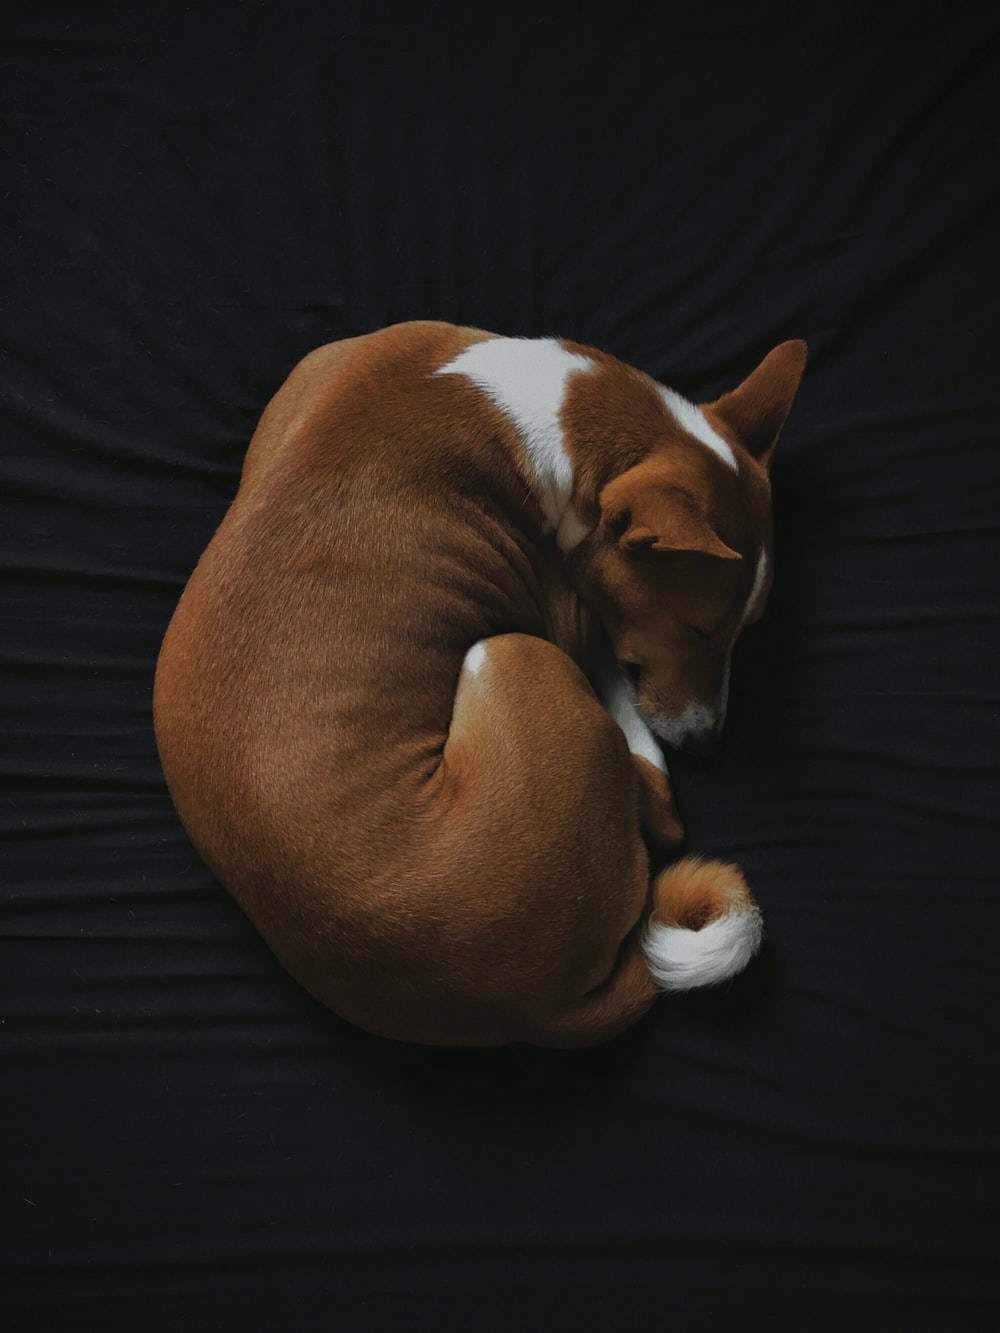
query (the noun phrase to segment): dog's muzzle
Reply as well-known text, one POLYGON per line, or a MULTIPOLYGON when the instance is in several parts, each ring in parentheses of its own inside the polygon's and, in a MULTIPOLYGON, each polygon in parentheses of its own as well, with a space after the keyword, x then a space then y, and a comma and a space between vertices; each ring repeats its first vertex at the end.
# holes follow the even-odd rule
POLYGON ((633 702, 648 726, 659 739, 672 748, 703 757, 708 757, 717 751, 726 719, 728 688, 728 668, 715 707, 693 703, 688 705, 680 715, 673 717, 646 713, 639 704, 640 666, 620 659, 618 665, 629 687, 633 702))
POLYGON ((657 737, 672 748, 701 757, 707 757, 717 752, 725 721, 725 713, 712 710, 702 705, 690 705, 676 718, 653 716, 647 719, 649 726, 657 737))

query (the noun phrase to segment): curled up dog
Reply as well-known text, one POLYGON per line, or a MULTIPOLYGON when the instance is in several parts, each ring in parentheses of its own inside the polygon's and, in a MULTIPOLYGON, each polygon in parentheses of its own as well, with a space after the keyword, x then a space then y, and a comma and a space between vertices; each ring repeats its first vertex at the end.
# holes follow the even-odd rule
POLYGON ((441 323, 413 322, 319 348, 298 365, 268 407, 248 449, 238 494, 189 581, 163 641, 153 698, 157 738, 170 792, 194 844, 298 982, 340 1015, 375 1034, 429 1044, 582 1046, 606 1040, 635 1022, 661 992, 710 985, 739 972, 760 945, 761 918, 737 867, 692 857, 670 861, 682 837, 660 744, 702 751, 714 742, 725 719, 732 648, 741 630, 762 614, 772 575, 769 460, 805 369, 805 343, 783 342, 733 391, 700 408, 610 355, 560 339, 512 339, 441 323))

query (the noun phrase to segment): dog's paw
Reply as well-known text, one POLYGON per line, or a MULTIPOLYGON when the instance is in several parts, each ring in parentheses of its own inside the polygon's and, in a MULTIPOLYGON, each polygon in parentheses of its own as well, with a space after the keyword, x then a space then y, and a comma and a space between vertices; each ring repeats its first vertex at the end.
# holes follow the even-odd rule
POLYGON ((675 851, 684 842, 685 832, 676 807, 672 785, 666 772, 659 769, 643 757, 633 756, 640 778, 639 804, 641 829, 646 841, 659 851, 675 851))

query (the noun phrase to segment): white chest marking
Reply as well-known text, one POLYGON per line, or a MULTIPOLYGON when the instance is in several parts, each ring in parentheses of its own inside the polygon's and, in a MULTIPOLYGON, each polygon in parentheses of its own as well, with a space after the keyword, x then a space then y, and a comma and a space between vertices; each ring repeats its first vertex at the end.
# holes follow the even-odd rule
POLYGON ((677 392, 659 384, 658 389, 663 400, 674 419, 681 428, 707 446, 725 463, 735 471, 739 470, 736 458, 730 446, 711 426, 699 407, 686 399, 677 392))
POLYGON ((565 553, 569 553, 587 536, 590 530, 579 517, 575 510, 572 506, 568 506, 556 530, 556 539, 558 547, 565 553))
POLYGON ((493 338, 472 345, 434 373, 438 374, 464 374, 513 420, 522 437, 530 484, 562 551, 571 551, 588 531, 570 506, 573 483, 572 465, 566 448, 560 414, 570 373, 594 369, 591 359, 565 349, 555 339, 493 338))

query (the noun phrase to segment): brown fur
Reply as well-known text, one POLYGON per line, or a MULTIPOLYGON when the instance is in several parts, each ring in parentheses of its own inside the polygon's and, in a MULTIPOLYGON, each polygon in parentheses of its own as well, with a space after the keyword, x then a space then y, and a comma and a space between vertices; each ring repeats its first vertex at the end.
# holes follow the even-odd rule
MULTIPOLYGON (((578 480, 577 506, 596 530, 568 563, 555 552, 521 468, 520 439, 503 414, 462 376, 427 377, 486 332, 424 321, 319 348, 297 367, 267 409, 248 449, 239 493, 189 581, 163 642, 154 695, 157 738, 172 797, 195 845, 296 979, 337 1012, 373 1032, 422 1043, 579 1045, 605 1039, 633 1022, 657 995, 638 946, 641 921, 677 878, 650 882, 648 845, 675 846, 681 836, 669 784, 652 765, 629 754, 623 735, 598 702, 580 665, 591 662, 608 591, 619 598, 618 623, 628 628, 629 607, 656 594, 729 608, 749 574, 737 569, 724 587, 659 571, 651 593, 642 570, 607 572, 622 553, 602 521, 601 495, 614 479, 654 452, 677 484, 700 495, 708 451, 673 436, 634 387, 643 376, 600 353, 601 373, 574 379, 565 414, 578 480), (482 674, 459 673, 469 645, 489 638, 489 653, 482 674)), ((726 499, 728 480, 712 471, 713 533, 739 550, 745 527, 766 522, 766 477, 755 463, 749 499, 726 499)), ((709 904, 718 872, 691 867, 683 893, 709 904)))

